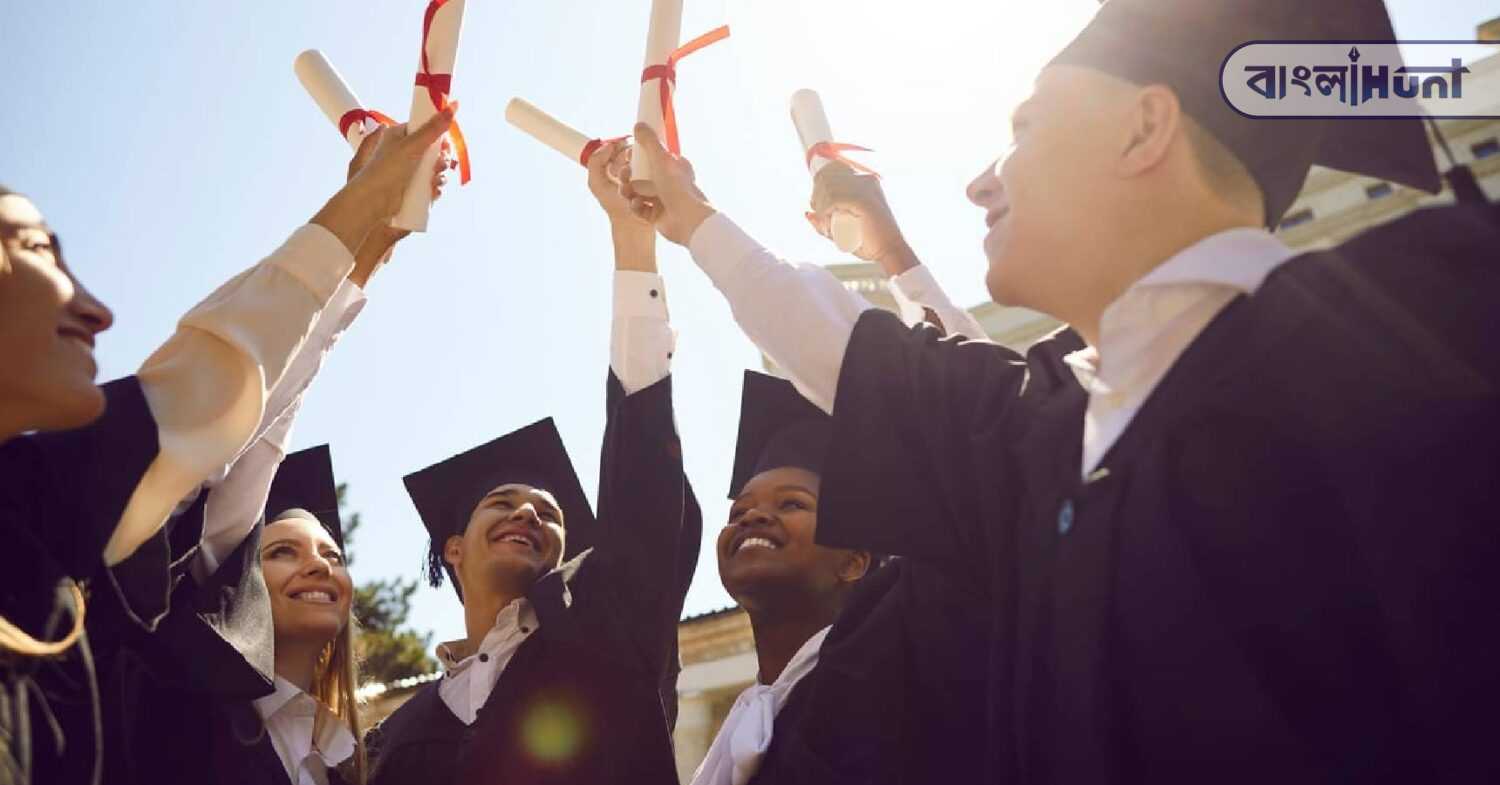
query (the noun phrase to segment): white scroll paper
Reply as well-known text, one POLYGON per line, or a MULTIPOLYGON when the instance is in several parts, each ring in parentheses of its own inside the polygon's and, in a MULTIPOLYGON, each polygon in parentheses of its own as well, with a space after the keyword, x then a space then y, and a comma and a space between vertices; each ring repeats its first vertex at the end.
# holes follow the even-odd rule
MULTIPOLYGON (((791 99, 791 116, 805 154, 816 145, 834 141, 828 119, 819 95, 811 89, 802 89, 795 92, 791 99)), ((850 213, 835 210, 830 217, 830 233, 838 249, 848 254, 858 249, 862 241, 862 232, 858 218, 850 213)), ((815 154, 808 163, 810 172, 814 177, 831 160, 815 154)))
MULTIPOLYGON (((315 103, 335 127, 339 126, 346 113, 363 108, 362 104, 337 71, 320 51, 314 49, 302 52, 294 61, 294 70, 299 80, 315 103)), ((345 140, 356 150, 365 137, 374 131, 378 124, 369 119, 349 124, 345 140)))
MULTIPOLYGON (((440 75, 453 73, 456 61, 465 7, 465 0, 448 0, 435 14, 426 43, 428 73, 440 75)), ((397 228, 417 232, 426 231, 431 201, 431 177, 440 152, 439 143, 435 143, 425 153, 404 196, 402 206, 390 224, 397 228)), ((416 129, 439 112, 426 86, 414 85, 412 103, 408 121, 410 129, 416 129)), ((421 68, 420 57, 417 68, 421 68)))
MULTIPOLYGON (((653 66, 664 65, 680 43, 682 15, 682 0, 653 0, 643 70, 653 66)), ((650 126, 665 145, 662 97, 662 86, 657 78, 642 82, 638 110, 637 121, 650 126)), ((643 154, 632 157, 632 187, 640 194, 650 196, 655 193, 649 161, 643 154)), ((666 86, 669 91, 676 89, 670 82, 666 86)))
POLYGON ((584 151, 592 139, 553 117, 537 107, 521 98, 513 98, 506 107, 505 118, 512 125, 573 161, 580 162, 584 151))

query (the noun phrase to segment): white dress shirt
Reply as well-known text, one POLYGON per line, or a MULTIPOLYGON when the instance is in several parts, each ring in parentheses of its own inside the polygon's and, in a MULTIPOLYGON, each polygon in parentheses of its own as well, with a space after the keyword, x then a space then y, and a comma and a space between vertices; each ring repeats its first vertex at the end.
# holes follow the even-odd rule
POLYGON ((337 718, 328 708, 299 688, 279 676, 275 680, 275 692, 256 700, 255 708, 265 723, 267 733, 293 785, 329 785, 327 769, 335 767, 352 756, 356 747, 355 739, 345 723, 337 718), (314 741, 314 729, 320 715, 323 719, 318 738, 314 741))
POLYGON ((316 321, 354 265, 353 256, 336 237, 321 226, 304 225, 265 260, 230 280, 184 316, 173 336, 146 360, 137 375, 158 428, 160 450, 134 491, 104 552, 107 565, 120 562, 160 528, 179 501, 227 464, 250 443, 262 421, 270 393, 308 337, 316 321))
MULTIPOLYGON (((1253 293, 1269 273, 1295 253, 1265 230, 1241 228, 1215 234, 1178 253, 1130 287, 1102 314, 1100 347, 1090 347, 1068 357, 1089 395, 1081 470, 1087 478, 1176 360, 1208 323, 1239 293, 1253 293)), ((831 413, 843 355, 858 316, 868 306, 827 271, 813 265, 791 265, 775 257, 720 213, 713 215, 696 230, 688 245, 694 259, 729 302, 737 321, 754 343, 785 371, 805 397, 831 413)))
POLYGON ((826 627, 813 635, 800 647, 774 682, 770 685, 756 683, 741 693, 737 698, 692 780, 690 785, 743 785, 755 775, 774 735, 774 720, 786 703, 793 689, 818 663, 821 645, 832 627, 826 627))
MULTIPOLYGON (((658 274, 635 271, 615 272, 610 351, 611 368, 628 396, 652 385, 669 375, 676 336, 670 325, 663 279, 658 274)), ((471 649, 465 639, 441 643, 436 652, 446 671, 439 688, 439 695, 451 712, 466 725, 472 725, 519 646, 539 628, 539 620, 529 601, 522 597, 504 607, 476 651, 471 649)))
POLYGON ((261 424, 251 443, 226 467, 205 483, 204 491, 212 491, 205 502, 202 547, 193 565, 195 575, 200 581, 215 571, 220 563, 240 544, 262 514, 276 472, 288 449, 292 427, 306 391, 334 346, 365 306, 366 297, 359 285, 345 279, 317 320, 312 331, 281 378, 270 391, 261 424))
POLYGON ((1217 233, 1181 251, 1134 283, 1102 312, 1098 346, 1089 346, 1064 358, 1089 394, 1084 423, 1082 473, 1086 479, 1121 435, 1170 368, 1209 323, 1236 295, 1255 293, 1266 277, 1295 253, 1266 230, 1243 228, 1217 233))
POLYGON ((506 667, 521 644, 539 629, 539 620, 527 598, 520 598, 511 602, 498 614, 494 625, 474 651, 464 639, 441 643, 436 653, 446 670, 439 687, 440 697, 451 712, 466 725, 472 725, 506 667))
POLYGON ((912 327, 926 318, 925 310, 930 309, 937 318, 946 335, 962 336, 967 339, 987 341, 988 337, 984 329, 969 311, 954 304, 925 265, 918 265, 890 279, 890 290, 899 307, 903 321, 912 327))
MULTIPOLYGON (((784 262, 754 240, 721 212, 707 218, 691 237, 688 247, 695 261, 727 299, 737 323, 756 346, 768 356, 808 400, 831 413, 842 359, 857 319, 865 310, 874 307, 818 264, 784 262)), ((987 338, 982 328, 966 311, 953 305, 925 266, 919 265, 890 281, 898 301, 933 309, 949 333, 979 340, 987 338)), ((907 322, 914 324, 916 313, 902 313, 907 322)))
POLYGON ((627 395, 640 391, 666 377, 670 372, 670 361, 675 351, 676 333, 670 326, 664 282, 659 274, 634 271, 616 271, 614 279, 610 358, 611 367, 627 395))

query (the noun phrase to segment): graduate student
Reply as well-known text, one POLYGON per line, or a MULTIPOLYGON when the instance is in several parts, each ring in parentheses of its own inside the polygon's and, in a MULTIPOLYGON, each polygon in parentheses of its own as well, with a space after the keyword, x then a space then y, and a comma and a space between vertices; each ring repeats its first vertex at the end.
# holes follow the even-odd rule
POLYGON ((1271 234, 1314 162, 1429 189, 1438 181, 1419 120, 1258 122, 1233 113, 1217 94, 1218 64, 1248 39, 1393 40, 1385 8, 1374 0, 1312 10, 1289 3, 1230 4, 1191 0, 1112 0, 1038 78, 1033 95, 1015 112, 1014 148, 970 186, 970 198, 986 210, 989 290, 998 302, 1033 307, 1072 325, 1022 356, 988 344, 948 340, 864 307, 827 276, 780 262, 706 202, 685 164, 665 154, 649 130, 637 127, 638 153, 652 156, 659 200, 635 202, 670 240, 688 245, 754 341, 834 418, 833 462, 823 473, 820 543, 900 554, 988 578, 991 781, 1468 782, 1496 777, 1481 718, 1500 697, 1500 634, 1490 620, 1497 552, 1490 488, 1497 466, 1497 360, 1484 344, 1500 330, 1494 217, 1469 206, 1420 211, 1328 251, 1297 255, 1271 234))
MULTIPOLYGON (((176 584, 169 613, 150 634, 135 635, 130 651, 103 679, 104 702, 118 707, 106 728, 106 780, 112 783, 189 781, 323 783, 325 761, 304 761, 313 733, 288 735, 290 716, 314 717, 307 701, 297 698, 287 685, 306 680, 285 671, 285 661, 298 648, 276 643, 280 621, 275 584, 268 588, 261 557, 261 523, 275 524, 287 509, 313 510, 341 551, 335 484, 326 446, 286 456, 293 424, 307 391, 333 348, 364 308, 366 287, 407 232, 382 225, 372 230, 355 254, 355 264, 320 314, 308 336, 269 393, 262 421, 252 442, 224 470, 204 483, 196 500, 173 519, 170 538, 176 584), (283 771, 257 764, 249 749, 261 741, 272 751, 265 728, 279 726, 275 749, 286 763, 283 771), (255 712, 268 700, 275 712, 255 712)), ((319 665, 312 698, 346 722, 354 721, 348 642, 340 635, 331 658, 319 665)), ((366 139, 348 166, 351 179, 368 164, 386 140, 383 128, 366 139)), ((346 781, 364 782, 362 745, 348 766, 346 781)), ((445 162, 440 155, 432 185, 434 198, 440 198, 445 162)), ((320 734, 328 732, 328 723, 319 721, 320 734)))
POLYGON ((275 692, 253 701, 253 712, 231 713, 215 738, 214 753, 219 781, 303 785, 364 781, 365 761, 354 691, 357 681, 352 614, 353 584, 345 561, 336 485, 327 444, 288 455, 279 468, 267 502, 266 524, 259 538, 259 556, 270 600, 274 632, 275 692), (340 776, 340 766, 346 767, 350 777, 340 776))
POLYGON ((0 782, 98 782, 103 744, 94 657, 115 658, 123 636, 153 629, 164 618, 172 581, 171 546, 162 527, 185 494, 232 458, 253 435, 272 384, 280 377, 372 229, 393 214, 425 146, 441 135, 452 118, 448 112, 408 137, 402 132, 275 254, 233 280, 183 319, 176 334, 144 364, 138 375, 93 388, 92 337, 110 324, 111 315, 77 286, 63 262, 58 242, 30 201, 7 191, 0 199, 0 222, 5 240, 3 290, 12 304, 4 308, 5 430, 0 436, 0 531, 8 543, 0 576, 0 617, 4 617, 0 678, 0 782), (87 634, 80 581, 92 586, 87 634), (281 317, 275 320, 258 319, 270 309, 281 317))
POLYGON ((673 417, 669 365, 674 337, 667 319, 664 284, 655 272, 654 232, 632 216, 606 168, 618 169, 619 144, 597 152, 590 164, 590 185, 610 219, 616 264, 607 425, 602 447, 597 519, 551 419, 542 420, 408 476, 405 484, 431 537, 428 572, 435 585, 450 580, 465 608, 466 636, 439 647, 446 672, 367 734, 373 784, 669 782, 676 776, 663 690, 675 656, 676 628, 689 578, 678 564, 697 552, 701 525, 686 482, 673 417))
POLYGON ((983 644, 985 613, 976 600, 978 592, 939 571, 897 557, 878 568, 868 552, 824 547, 814 541, 822 514, 819 504, 820 474, 836 457, 828 454, 831 419, 782 379, 746 371, 728 521, 718 537, 719 572, 725 588, 751 618, 759 667, 757 682, 738 697, 693 779, 694 785, 743 785, 747 783, 911 783, 968 780, 981 765, 985 713, 983 660, 969 653, 983 644))

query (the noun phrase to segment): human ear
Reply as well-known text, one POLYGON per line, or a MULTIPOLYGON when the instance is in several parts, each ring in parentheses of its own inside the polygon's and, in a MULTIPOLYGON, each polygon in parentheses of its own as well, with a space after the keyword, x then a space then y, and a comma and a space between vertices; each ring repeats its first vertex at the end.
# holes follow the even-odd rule
POLYGON ((444 548, 444 560, 457 572, 462 562, 463 556, 463 537, 460 535, 452 535, 445 541, 444 548))
POLYGON ((1152 171, 1164 161, 1182 130, 1181 106, 1176 95, 1166 86, 1152 85, 1139 89, 1127 107, 1128 114, 1125 125, 1127 136, 1118 160, 1118 171, 1122 176, 1131 177, 1152 171))
POLYGON ((838 572, 839 579, 846 583, 853 583, 862 579, 869 570, 873 562, 872 555, 866 551, 850 551, 845 559, 838 572))

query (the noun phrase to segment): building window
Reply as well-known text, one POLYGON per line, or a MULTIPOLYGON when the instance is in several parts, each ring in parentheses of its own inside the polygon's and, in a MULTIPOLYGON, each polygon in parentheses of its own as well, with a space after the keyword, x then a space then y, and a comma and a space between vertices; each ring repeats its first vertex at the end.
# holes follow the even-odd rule
POLYGON ((1283 230, 1288 229, 1310 222, 1314 218, 1314 214, 1311 208, 1305 208, 1285 216, 1278 227, 1283 230))
POLYGON ((1365 190, 1367 197, 1372 200, 1383 198, 1392 194, 1393 189, 1390 183, 1384 182, 1367 186, 1365 190))
POLYGON ((1481 159, 1500 154, 1500 139, 1495 138, 1491 138, 1471 145, 1471 149, 1476 159, 1481 159))

